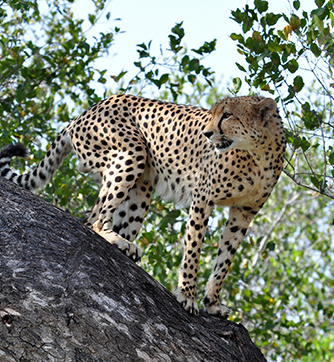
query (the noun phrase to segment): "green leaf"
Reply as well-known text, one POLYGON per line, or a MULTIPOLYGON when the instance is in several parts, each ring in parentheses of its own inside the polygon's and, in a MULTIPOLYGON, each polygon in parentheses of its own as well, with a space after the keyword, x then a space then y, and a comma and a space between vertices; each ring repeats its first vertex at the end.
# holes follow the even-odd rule
POLYGON ((96 20, 96 15, 94 14, 89 14, 88 17, 89 20, 92 25, 93 25, 95 24, 97 19, 96 20))
POLYGON ((140 43, 142 44, 137 44, 137 47, 139 47, 145 50, 148 50, 148 48, 145 43, 140 43))
POLYGON ((161 75, 160 80, 160 84, 162 84, 166 83, 169 79, 169 74, 166 73, 166 74, 161 75))
POLYGON ((143 64, 139 61, 140 62, 134 62, 134 65, 139 68, 140 68, 141 71, 144 71, 146 69, 141 65, 143 64))
POLYGON ((321 20, 324 20, 327 16, 329 12, 327 7, 319 7, 319 8, 312 11, 311 14, 312 17, 315 16, 319 17, 321 20))
POLYGON ((328 160, 331 165, 334 165, 334 152, 331 152, 328 157, 328 160))
POLYGON ((304 152, 308 150, 311 144, 310 143, 305 137, 302 137, 300 140, 300 145, 302 149, 304 152))
POLYGON ((299 64, 296 59, 292 59, 285 65, 288 70, 292 73, 294 73, 298 70, 299 66, 299 64))
POLYGON ((182 67, 186 67, 189 63, 190 59, 188 55, 186 55, 182 58, 181 63, 182 67))
POLYGON ((193 71, 197 71, 199 67, 199 60, 195 58, 191 60, 188 65, 188 69, 190 72, 193 71))
POLYGON ((282 16, 281 14, 267 13, 266 16, 266 21, 268 25, 272 26, 276 24, 277 22, 282 16))
POLYGON ((301 91, 301 90, 304 86, 304 82, 302 77, 300 76, 296 76, 294 79, 293 83, 294 87, 293 87, 295 92, 297 93, 301 91))
POLYGON ((247 72, 245 68, 238 63, 237 62, 235 63, 239 70, 244 71, 242 72, 247 72))
POLYGON ((312 176, 311 175, 310 179, 313 185, 317 188, 319 188, 321 183, 320 182, 316 177, 312 176))
POLYGON ((171 30, 173 33, 178 35, 181 40, 184 37, 185 33, 184 29, 182 28, 183 22, 179 22, 181 23, 176 23, 176 24, 171 30))
POLYGON ((127 71, 122 71, 116 76, 111 76, 111 77, 114 81, 119 82, 124 75, 127 74, 127 71))
POLYGON ((217 39, 212 40, 214 41, 209 42, 205 42, 203 46, 202 46, 198 49, 191 49, 191 50, 200 55, 206 54, 210 54, 211 52, 215 50, 216 46, 217 39))
POLYGON ((233 89, 228 88, 229 91, 234 95, 235 95, 239 92, 242 85, 242 82, 240 78, 238 77, 235 78, 234 77, 232 81, 233 85, 233 89))
POLYGON ((273 251, 275 250, 276 244, 272 241, 270 242, 268 242, 267 247, 268 250, 273 251))
POLYGON ((178 209, 176 209, 172 211, 168 214, 168 218, 172 219, 176 219, 175 220, 181 215, 181 211, 178 209))
POLYGON ((263 12, 267 11, 269 6, 267 1, 258 0, 254 0, 255 7, 256 7, 259 12, 259 13, 263 13, 263 12))
POLYGON ((231 39, 235 41, 237 40, 241 42, 244 42, 244 37, 240 34, 232 33, 230 36, 231 39))
POLYGON ((189 82, 193 84, 195 83, 197 78, 196 75, 192 74, 189 74, 188 77, 187 76, 189 82))
POLYGON ((313 130, 319 128, 322 122, 322 118, 320 114, 311 109, 310 104, 307 102, 303 104, 302 109, 302 120, 304 123, 305 128, 309 130, 313 130))
POLYGON ((299 10, 300 6, 300 1, 299 0, 295 0, 294 2, 293 0, 293 7, 297 10, 299 10))
POLYGON ((282 51, 282 49, 280 45, 275 41, 270 41, 272 42, 269 42, 267 46, 268 46, 268 49, 272 52, 277 52, 281 53, 282 51))
POLYGON ((325 2, 325 0, 315 0, 315 2, 318 7, 322 7, 325 2))
POLYGON ((315 24, 320 31, 322 33, 324 30, 324 24, 323 20, 320 19, 319 16, 315 15, 313 16, 313 20, 315 24))

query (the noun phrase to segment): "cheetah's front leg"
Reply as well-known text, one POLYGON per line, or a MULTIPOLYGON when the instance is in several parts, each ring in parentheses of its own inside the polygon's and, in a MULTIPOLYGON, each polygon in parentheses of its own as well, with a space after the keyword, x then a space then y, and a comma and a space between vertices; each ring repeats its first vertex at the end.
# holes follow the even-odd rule
POLYGON ((200 201, 199 198, 194 200, 190 209, 189 219, 187 225, 184 246, 184 253, 181 267, 179 273, 179 278, 177 294, 177 301, 182 304, 186 311, 196 315, 198 314, 198 306, 195 300, 196 294, 196 285, 199 266, 200 255, 207 225, 208 220, 212 208, 202 201, 200 201))
POLYGON ((230 207, 229 218, 226 224, 220 240, 218 254, 213 271, 206 286, 206 294, 204 300, 205 307, 208 313, 226 318, 230 315, 230 310, 225 306, 220 304, 220 294, 222 283, 228 272, 234 256, 241 241, 247 231, 249 225, 256 213, 253 208, 247 207, 244 208, 240 207, 230 207))

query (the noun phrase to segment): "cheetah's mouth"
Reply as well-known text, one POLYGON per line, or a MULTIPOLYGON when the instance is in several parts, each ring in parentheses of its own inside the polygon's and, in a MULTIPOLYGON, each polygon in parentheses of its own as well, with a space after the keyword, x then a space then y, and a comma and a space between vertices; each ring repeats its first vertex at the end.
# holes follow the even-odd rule
POLYGON ((215 144, 216 149, 220 152, 222 152, 227 149, 232 145, 233 141, 231 140, 224 139, 221 143, 217 144, 215 144))

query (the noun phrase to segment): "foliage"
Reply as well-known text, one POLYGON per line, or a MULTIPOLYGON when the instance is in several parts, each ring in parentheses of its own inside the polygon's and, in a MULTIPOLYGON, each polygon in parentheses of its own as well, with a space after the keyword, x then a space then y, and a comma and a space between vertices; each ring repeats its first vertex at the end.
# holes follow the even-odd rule
MULTIPOLYGON (((0 15, 0 47, 1 51, 0 62, 0 135, 2 144, 19 141, 29 146, 32 153, 27 165, 33 166, 40 161, 44 154, 43 150, 47 149, 56 137, 61 127, 71 119, 76 112, 97 102, 100 98, 91 85, 94 80, 101 83, 105 83, 104 72, 94 68, 94 61, 107 52, 118 30, 108 33, 100 33, 90 45, 83 29, 83 20, 75 19, 68 2, 61 3, 57 1, 46 3, 47 7, 42 14, 37 1, 15 1, 1 2, 0 15)), ((43 193, 47 200, 68 208, 76 212, 84 210, 95 202, 95 197, 83 196, 89 187, 95 188, 91 182, 74 174, 74 161, 69 158, 43 193)), ((103 9, 104 1, 94 1, 96 11, 95 18, 103 9)))
POLYGON ((307 14, 299 0, 293 1, 290 14, 281 13, 277 14, 269 11, 269 1, 255 0, 254 7, 247 6, 242 10, 238 9, 232 12, 232 19, 239 23, 242 30, 242 34, 231 33, 231 38, 236 41, 239 53, 244 56, 248 69, 236 62, 240 70, 247 73, 245 80, 251 91, 258 89, 277 95, 276 100, 281 102, 287 121, 287 136, 290 147, 287 156, 288 163, 285 172, 295 182, 327 196, 333 199, 334 163, 334 154, 333 143, 329 141, 333 137, 334 127, 331 121, 333 113, 333 98, 332 94, 333 80, 334 38, 333 34, 334 18, 333 1, 317 0, 315 9, 307 14), (307 81, 312 89, 306 87, 307 81), (317 162, 321 154, 321 162, 317 162), (306 167, 300 168, 301 163, 306 167))
MULTIPOLYGON (((144 89, 151 85, 156 86, 159 90, 163 87, 163 92, 160 96, 161 99, 171 100, 175 102, 180 100, 180 96, 184 96, 185 103, 191 103, 192 98, 187 96, 186 90, 193 89, 188 85, 195 85, 199 86, 202 83, 197 81, 199 77, 204 80, 211 86, 213 79, 213 71, 200 63, 204 58, 215 50, 216 44, 216 39, 205 43, 197 49, 193 49, 189 52, 187 48, 183 43, 185 32, 181 22, 176 24, 171 30, 172 34, 169 37, 169 48, 165 50, 168 52, 169 56, 161 54, 159 56, 151 54, 151 40, 147 44, 143 43, 137 45, 137 50, 139 59, 133 63, 139 70, 137 74, 126 86, 120 85, 119 92, 126 92, 136 90, 136 93, 141 94, 144 89)), ((112 78, 118 83, 127 72, 123 71, 117 76, 112 78)))
MULTIPOLYGON (((232 18, 240 24, 243 33, 231 35, 246 63, 237 62, 237 66, 246 73, 245 81, 251 92, 258 91, 271 93, 280 101, 287 120, 286 127, 289 144, 285 173, 266 205, 257 218, 235 257, 230 273, 224 285, 224 300, 232 311, 231 319, 244 324, 270 361, 333 361, 334 319, 333 299, 334 285, 332 206, 328 201, 332 196, 334 155, 333 150, 332 98, 333 24, 333 2, 317 0, 315 9, 309 13, 302 11, 304 5, 299 1, 293 1, 290 15, 270 13, 268 1, 254 0, 254 6, 232 11, 232 18), (301 71, 310 63, 309 76, 301 71)), ((94 0, 95 12, 87 15, 91 31, 96 36, 90 41, 82 19, 76 19, 71 9, 72 1, 62 2, 55 0, 45 3, 46 8, 42 12, 40 3, 33 1, 0 1, 0 129, 1 143, 22 142, 30 147, 32 155, 25 165, 17 159, 15 167, 22 170, 27 166, 32 167, 39 162, 61 128, 77 114, 100 99, 94 88, 96 82, 108 85, 104 70, 95 69, 93 61, 107 53, 120 29, 116 27, 112 32, 97 35, 94 28, 102 18, 110 19, 105 0, 94 0)), ((158 55, 151 53, 151 42, 146 39, 137 46, 138 58, 133 62, 139 73, 127 84, 125 80, 126 69, 113 77, 112 90, 106 90, 105 95, 127 91, 162 99, 210 107, 227 92, 215 77, 212 70, 204 66, 202 60, 216 48, 215 39, 189 50, 185 44, 185 30, 180 22, 174 25, 169 36, 169 50, 158 55)), ((182 257, 182 244, 188 212, 169 203, 154 199, 137 241, 144 251, 141 265, 170 290, 175 290, 177 283, 177 273, 182 257)), ((84 219, 97 198, 98 187, 90 178, 77 172, 75 158, 68 157, 57 174, 41 193, 44 198, 84 219)), ((206 235, 198 281, 199 299, 203 297, 205 285, 213 265, 221 230, 226 221, 226 210, 219 207, 214 210, 206 235)), ((237 94, 242 88, 241 78, 234 78, 226 88, 231 94, 237 94)))
POLYGON ((334 290, 333 273, 333 250, 332 227, 328 220, 329 209, 326 198, 310 192, 306 192, 290 182, 287 177, 283 177, 262 212, 256 219, 248 237, 243 243, 240 251, 233 265, 233 270, 226 286, 234 305, 237 309, 234 315, 236 321, 241 320, 254 332, 258 344, 262 345, 266 355, 272 361, 282 360, 287 361, 305 360, 309 356, 314 356, 314 360, 330 361, 334 353, 324 349, 325 342, 333 338, 334 309, 331 301, 334 290))

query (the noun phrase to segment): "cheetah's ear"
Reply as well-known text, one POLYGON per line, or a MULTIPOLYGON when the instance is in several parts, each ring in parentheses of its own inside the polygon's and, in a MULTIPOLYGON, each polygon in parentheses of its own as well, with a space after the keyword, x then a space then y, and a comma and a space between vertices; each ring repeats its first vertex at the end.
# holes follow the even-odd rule
POLYGON ((264 122, 268 122, 269 120, 277 110, 277 105, 275 101, 273 99, 269 98, 264 98, 266 99, 261 100, 256 106, 258 110, 261 114, 264 122))

